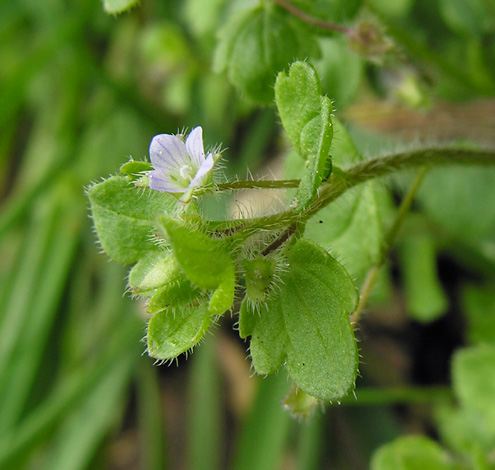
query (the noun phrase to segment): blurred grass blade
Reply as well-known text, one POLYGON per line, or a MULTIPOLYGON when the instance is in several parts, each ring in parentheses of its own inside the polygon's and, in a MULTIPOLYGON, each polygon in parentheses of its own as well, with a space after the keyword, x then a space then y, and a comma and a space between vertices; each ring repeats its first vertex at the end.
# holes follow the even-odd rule
POLYGON ((214 337, 208 336, 204 342, 195 350, 190 379, 188 401, 188 411, 187 442, 188 446, 189 470, 216 470, 221 468, 220 457, 224 450, 222 443, 222 428, 221 405, 222 399, 215 350, 216 343, 214 337))
POLYGON ((139 422, 140 444, 140 470, 167 470, 168 466, 164 449, 163 410, 161 396, 160 384, 157 374, 158 369, 152 366, 150 359, 146 357, 140 359, 136 372, 136 377, 138 392, 139 422))
POLYGON ((316 411, 313 416, 300 423, 299 430, 298 466, 297 468, 301 470, 317 470, 321 468, 320 461, 320 456, 323 433, 323 426, 324 416, 323 411, 317 410, 316 411))
POLYGON ((22 250, 24 254, 18 267, 10 295, 5 305, 1 307, 0 330, 0 356, 2 360, 0 364, 0 383, 5 379, 4 374, 16 345, 22 335, 24 326, 29 320, 29 308, 33 293, 37 292, 37 286, 43 274, 46 257, 50 247, 53 225, 57 216, 57 206, 44 204, 44 208, 39 206, 33 221, 28 230, 28 235, 22 250))
MULTIPOLYGON (((71 198, 65 200, 71 213, 60 214, 52 229, 45 255, 38 271, 33 272, 38 275, 33 287, 25 297, 27 302, 24 311, 15 311, 18 317, 25 320, 22 325, 18 323, 18 330, 12 332, 12 337, 18 337, 18 341, 12 352, 13 360, 5 362, 8 367, 6 383, 10 384, 0 392, 0 410, 1 415, 0 430, 5 430, 14 424, 20 415, 33 383, 48 337, 49 333, 53 326, 78 242, 78 234, 81 226, 79 212, 74 210, 77 204, 71 204, 71 198)), ((27 266, 31 261, 27 259, 27 266)))
POLYGON ((12 431, 0 437, 0 468, 17 468, 14 463, 26 458, 35 447, 43 441, 57 423, 78 404, 84 401, 89 393, 103 378, 107 376, 117 363, 131 361, 137 357, 134 347, 136 343, 136 330, 139 330, 139 321, 135 318, 130 318, 126 322, 122 322, 113 339, 98 358, 96 363, 77 370, 54 386, 53 392, 12 431))
MULTIPOLYGON (((125 390, 132 370, 132 366, 136 363, 137 355, 127 354, 117 361, 92 389, 82 404, 74 409, 67 417, 60 429, 56 441, 56 451, 54 456, 45 466, 51 470, 82 470, 88 467, 101 442, 116 423, 125 402, 125 390)), ((137 348, 129 348, 135 353, 137 348)))
POLYGON ((289 387, 286 374, 280 373, 266 377, 261 381, 256 400, 253 407, 244 424, 237 446, 237 451, 232 469, 237 470, 268 469, 277 469, 284 452, 286 440, 289 432, 291 421, 289 413, 282 408, 282 401, 287 392, 289 387))

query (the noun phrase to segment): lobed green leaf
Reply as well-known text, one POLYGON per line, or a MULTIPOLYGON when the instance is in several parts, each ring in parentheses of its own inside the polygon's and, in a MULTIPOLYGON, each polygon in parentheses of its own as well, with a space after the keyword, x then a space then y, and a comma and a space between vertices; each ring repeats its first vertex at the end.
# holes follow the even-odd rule
POLYGON ((331 114, 333 109, 331 101, 328 97, 322 96, 320 83, 315 69, 310 65, 304 62, 296 62, 291 65, 288 76, 283 72, 279 73, 275 86, 275 94, 277 106, 282 123, 290 141, 300 156, 306 160, 305 166, 297 194, 298 208, 302 209, 313 200, 321 183, 327 179, 331 173, 332 163, 329 155, 333 134, 331 114))
POLYGON ((282 275, 281 284, 276 292, 260 307, 260 314, 255 320, 251 341, 251 354, 255 370, 259 373, 266 374, 274 372, 285 362, 289 374, 299 388, 315 397, 327 400, 335 400, 344 397, 354 385, 358 364, 357 348, 352 328, 349 321, 349 314, 355 310, 358 300, 358 293, 350 277, 341 265, 319 246, 307 240, 300 240, 288 251, 288 271, 282 275))
POLYGON ((149 251, 159 249, 154 239, 155 220, 158 215, 171 212, 175 207, 177 202, 175 198, 167 193, 156 191, 138 189, 123 176, 114 176, 102 182, 91 186, 86 190, 90 201, 95 228, 103 249, 112 259, 123 264, 131 264, 137 261, 149 251))

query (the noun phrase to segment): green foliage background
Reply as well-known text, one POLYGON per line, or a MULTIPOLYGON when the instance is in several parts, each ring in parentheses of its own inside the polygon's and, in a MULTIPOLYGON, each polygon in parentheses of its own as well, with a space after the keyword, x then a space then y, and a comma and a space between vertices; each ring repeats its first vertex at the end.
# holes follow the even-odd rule
MULTIPOLYGON (((423 468, 494 469, 495 436, 493 392, 495 327, 495 172, 473 168, 440 169, 429 172, 391 260, 391 270, 385 270, 360 332, 363 362, 356 395, 299 423, 280 406, 288 387, 287 374, 250 378, 244 343, 234 340, 222 325, 179 367, 153 367, 152 360, 142 354, 146 319, 142 305, 121 294, 126 287, 126 270, 97 251, 84 187, 115 172, 131 155, 138 160, 146 155, 152 135, 203 125, 207 147, 223 142, 228 160, 227 176, 262 170, 267 160, 287 151, 274 105, 275 76, 296 59, 310 59, 321 77, 322 92, 334 101, 337 117, 345 123, 359 148, 352 149, 344 131, 334 134, 334 143, 360 158, 400 147, 404 137, 495 147, 495 5, 488 0, 294 1, 294 5, 316 19, 349 26, 370 18, 382 25, 393 46, 392 51, 371 58, 351 51, 344 35, 314 27, 269 1, 211 0, 146 0, 119 16, 109 15, 137 3, 124 1, 0 0, 0 257, 0 469, 187 469, 364 468, 412 468, 407 455, 424 455, 423 468), (424 437, 392 441, 407 431, 427 432, 434 427, 438 431, 439 445, 424 437), (453 355, 452 394, 449 367, 453 350, 470 344, 453 355)), ((349 261, 358 281, 366 275, 359 260, 376 258, 381 231, 369 207, 394 207, 376 183, 357 188, 308 225, 308 236, 349 261), (317 228, 333 221, 339 226, 323 234, 317 228), (357 249, 362 258, 350 259, 357 249)), ((399 198, 410 179, 408 175, 387 180, 387 186, 399 198)), ((225 214, 227 202, 212 201, 208 211, 225 214)), ((127 263, 134 254, 127 252, 117 254, 127 263)), ((288 163, 287 174, 299 171, 288 163)))

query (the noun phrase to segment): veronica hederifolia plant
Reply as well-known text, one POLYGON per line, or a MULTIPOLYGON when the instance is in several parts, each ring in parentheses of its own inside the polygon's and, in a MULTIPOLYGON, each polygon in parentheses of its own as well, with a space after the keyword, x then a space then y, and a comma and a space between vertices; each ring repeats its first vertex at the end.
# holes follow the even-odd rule
MULTIPOLYGON (((295 62, 288 71, 279 74, 275 84, 276 103, 283 126, 296 154, 297 179, 276 181, 221 181, 212 173, 220 153, 204 151, 201 127, 194 128, 187 136, 162 134, 153 138, 150 147, 150 162, 127 162, 119 174, 88 188, 96 231, 102 246, 109 256, 119 262, 133 265, 128 280, 130 293, 147 299, 149 319, 147 334, 148 353, 160 361, 170 360, 198 345, 210 325, 227 312, 238 317, 239 336, 250 339, 250 354, 255 372, 266 375, 285 367, 295 384, 294 396, 287 401, 302 401, 296 395, 302 391, 317 399, 338 400, 354 388, 358 367, 358 353, 351 320, 357 321, 377 270, 383 261, 426 170, 422 170, 388 232, 382 229, 386 198, 377 197, 371 180, 404 168, 423 167, 427 164, 466 163, 494 164, 493 154, 481 151, 421 149, 367 162, 357 151, 345 129, 332 115, 333 104, 323 93, 315 69, 307 62, 295 62), (295 197, 283 211, 258 217, 215 221, 204 217, 198 203, 205 193, 260 188, 295 188, 295 197), (334 223, 343 228, 337 232, 330 230, 328 236, 318 236, 318 230, 334 223), (349 203, 334 209, 332 202, 349 193, 349 203), (334 244, 338 255, 351 269, 352 275, 332 254, 334 244), (353 277, 363 283, 361 301, 353 277), (367 269, 373 275, 364 279, 367 269), (334 127, 339 138, 334 142, 334 127), (360 185, 353 194, 347 191, 360 185)), ((316 403, 312 398, 303 402, 316 403)))

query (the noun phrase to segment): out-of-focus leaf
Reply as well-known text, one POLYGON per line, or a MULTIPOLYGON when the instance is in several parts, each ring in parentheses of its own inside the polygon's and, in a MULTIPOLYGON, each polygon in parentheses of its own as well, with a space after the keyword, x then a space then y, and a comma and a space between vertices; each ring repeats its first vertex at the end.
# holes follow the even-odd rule
POLYGON ((321 57, 313 62, 320 78, 323 92, 329 96, 334 102, 337 109, 341 109, 348 105, 353 99, 358 91, 360 85, 363 78, 364 67, 363 58, 349 50, 349 47, 345 38, 337 37, 331 38, 321 38, 319 42, 321 50, 321 57))
POLYGON ((430 171, 425 178, 418 196, 428 215, 447 230, 451 236, 464 241, 490 259, 495 261, 495 210, 495 193, 493 189, 495 182, 495 170, 488 168, 475 168, 463 166, 462 167, 435 169, 430 171))
POLYGON ((465 288, 463 292, 463 302, 467 318, 468 330, 468 338, 471 343, 488 343, 495 344, 495 292, 492 284, 484 288, 478 287, 473 285, 465 288))
POLYGON ((273 90, 276 74, 297 58, 303 59, 316 54, 318 49, 316 42, 303 26, 290 14, 272 2, 264 2, 261 6, 243 12, 228 22, 220 32, 220 41, 217 47, 215 58, 215 69, 220 72, 227 68, 231 83, 252 100, 268 105, 273 99, 273 90))
POLYGON ((436 266, 436 251, 434 242, 429 236, 417 233, 405 237, 401 245, 401 257, 403 269, 404 286, 408 311, 413 318, 419 321, 426 322, 430 322, 435 320, 445 312, 447 307, 447 299, 439 281, 436 266))
POLYGON ((462 455, 471 456, 478 453, 487 454, 495 447, 495 433, 486 416, 482 413, 466 408, 455 408, 451 406, 445 405, 438 408, 435 413, 435 417, 438 424, 438 428, 443 442, 455 452, 462 455))
POLYGON ((455 31, 464 34, 472 34, 479 35, 487 32, 495 28, 495 19, 490 9, 486 0, 440 0, 439 4, 441 13, 446 23, 455 31))
POLYGON ((382 447, 374 454, 371 464, 371 470, 455 470, 454 466, 451 462, 449 456, 445 450, 441 448, 438 444, 426 437, 417 435, 419 436, 408 436, 397 439, 397 440, 382 447))
POLYGON ((291 0, 291 3, 299 8, 311 17, 315 17, 333 23, 341 23, 352 19, 358 11, 362 3, 362 0, 291 0))
POLYGON ((112 14, 116 14, 121 13, 129 9, 138 4, 140 0, 104 0, 104 8, 106 12, 112 14))
POLYGON ((461 349, 455 355, 453 361, 452 370, 453 384, 454 390, 462 406, 482 414, 486 417, 492 431, 495 432, 495 346, 486 344, 461 349))

